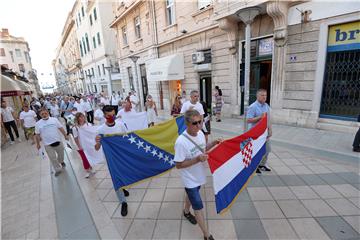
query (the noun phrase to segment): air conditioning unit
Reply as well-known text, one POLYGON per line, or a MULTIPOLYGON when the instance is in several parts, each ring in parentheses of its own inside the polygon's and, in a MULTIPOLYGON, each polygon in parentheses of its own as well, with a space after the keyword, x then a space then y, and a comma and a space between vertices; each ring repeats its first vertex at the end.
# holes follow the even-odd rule
POLYGON ((204 62, 205 59, 204 52, 195 52, 197 53, 193 53, 192 56, 192 63, 197 64, 195 63, 200 63, 204 62))

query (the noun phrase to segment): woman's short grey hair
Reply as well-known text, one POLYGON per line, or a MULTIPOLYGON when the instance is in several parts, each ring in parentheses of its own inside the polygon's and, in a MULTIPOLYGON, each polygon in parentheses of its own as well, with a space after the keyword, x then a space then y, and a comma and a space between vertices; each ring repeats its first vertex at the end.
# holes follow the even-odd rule
POLYGON ((187 110, 184 115, 185 121, 186 123, 190 123, 193 117, 196 116, 201 116, 201 115, 198 111, 194 109, 189 109, 191 110, 187 110))

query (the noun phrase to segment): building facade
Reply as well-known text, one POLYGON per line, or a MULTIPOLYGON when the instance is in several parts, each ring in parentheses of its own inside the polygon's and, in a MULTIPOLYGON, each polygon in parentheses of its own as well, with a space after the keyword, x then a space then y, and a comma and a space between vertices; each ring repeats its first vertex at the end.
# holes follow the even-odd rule
POLYGON ((225 103, 222 114, 229 116, 243 115, 250 104, 256 100, 256 89, 265 88, 268 93, 268 102, 272 108, 272 116, 273 122, 315 128, 329 128, 353 132, 356 117, 360 113, 359 44, 360 32, 359 28, 360 4, 353 1, 346 1, 342 4, 311 1, 305 3, 301 1, 180 1, 169 0, 163 1, 135 1, 120 1, 113 4, 113 10, 117 17, 110 25, 116 33, 119 49, 119 61, 124 88, 128 91, 134 88, 143 102, 147 94, 151 94, 163 110, 170 111, 174 96, 184 90, 188 93, 193 89, 199 89, 201 98, 211 107, 214 86, 219 86, 223 91, 225 103))
POLYGON ((29 80, 32 87, 31 91, 36 95, 40 94, 41 92, 36 73, 36 70, 32 68, 29 45, 23 37, 17 37, 10 35, 8 29, 3 29, 0 33, 0 65, 4 66, 8 69, 29 80))

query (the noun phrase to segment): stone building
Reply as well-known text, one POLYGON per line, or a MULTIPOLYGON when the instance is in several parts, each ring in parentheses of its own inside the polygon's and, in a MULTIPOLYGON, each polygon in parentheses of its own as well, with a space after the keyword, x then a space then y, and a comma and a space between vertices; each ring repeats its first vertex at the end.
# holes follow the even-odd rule
POLYGON ((30 54, 30 50, 28 42, 27 43, 23 37, 17 37, 10 35, 8 29, 3 28, 0 32, 0 64, 16 73, 20 76, 28 79, 32 88, 31 90, 35 96, 41 93, 40 87, 38 81, 35 68, 33 70, 30 54))

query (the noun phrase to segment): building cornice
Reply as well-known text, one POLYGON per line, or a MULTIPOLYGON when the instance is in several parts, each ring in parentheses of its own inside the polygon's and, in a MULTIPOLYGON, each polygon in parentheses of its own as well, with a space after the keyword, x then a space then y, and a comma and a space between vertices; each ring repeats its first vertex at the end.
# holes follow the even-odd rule
POLYGON ((142 0, 137 0, 135 1, 129 6, 127 8, 125 7, 126 10, 119 15, 121 16, 116 17, 114 21, 110 23, 109 27, 111 28, 115 28, 119 21, 125 17, 125 16, 131 12, 132 12, 133 9, 141 3, 144 1, 142 0))

